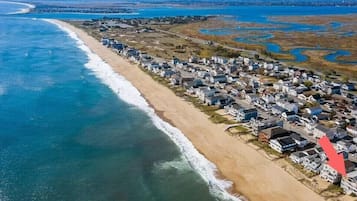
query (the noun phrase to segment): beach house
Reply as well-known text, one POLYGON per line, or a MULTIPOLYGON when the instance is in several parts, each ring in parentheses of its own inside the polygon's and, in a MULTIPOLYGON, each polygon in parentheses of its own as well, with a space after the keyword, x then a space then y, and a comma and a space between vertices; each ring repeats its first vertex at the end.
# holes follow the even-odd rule
POLYGON ((204 102, 206 104, 209 106, 213 105, 220 106, 218 107, 222 108, 228 104, 230 103, 231 99, 231 98, 226 95, 222 94, 220 94, 216 95, 207 97, 205 97, 204 102))
POLYGON ((283 121, 269 120, 260 120, 257 119, 250 121, 250 125, 252 129, 252 134, 256 136, 258 136, 258 135, 261 130, 273 127, 278 126, 282 127, 283 125, 283 121))
POLYGON ((252 108, 244 109, 246 108, 241 108, 238 112, 236 117, 237 121, 241 122, 250 121, 252 119, 256 119, 258 116, 258 112, 256 108, 252 108))
POLYGON ((232 103, 232 104, 225 106, 225 108, 224 108, 226 113, 234 117, 236 117, 238 114, 240 109, 242 109, 242 105, 241 107, 240 105, 236 103, 232 103))
POLYGON ((279 138, 273 139, 272 138, 269 142, 269 146, 276 151, 280 153, 284 153, 289 151, 293 151, 296 147, 297 145, 295 141, 289 136, 279 138))
POLYGON ((300 134, 293 132, 290 136, 295 142, 296 143, 298 148, 302 148, 306 147, 309 143, 309 141, 305 138, 300 135, 300 134))
POLYGON ((357 195, 357 170, 354 170, 346 175, 346 176, 342 178, 340 186, 344 191, 347 194, 353 194, 357 195))
MULTIPOLYGON (((325 180, 331 183, 339 183, 341 180, 341 174, 339 174, 336 170, 326 163, 325 165, 324 163, 320 172, 320 177, 325 180)), ((351 161, 347 160, 345 162, 346 173, 348 173, 354 170, 355 166, 351 161)))
POLYGON ((297 152, 292 153, 289 157, 291 161, 298 164, 302 164, 302 163, 304 159, 304 158, 308 156, 306 153, 299 151, 297 152))
POLYGON ((275 126, 275 127, 268 128, 260 131, 258 136, 258 140, 261 142, 269 143, 270 140, 275 138, 287 136, 289 135, 289 131, 284 129, 283 128, 279 126, 275 126))
POLYGON ((201 87, 197 90, 196 94, 200 101, 204 102, 206 98, 214 96, 217 92, 217 90, 213 87, 201 87))
POLYGON ((323 161, 320 157, 315 155, 311 155, 304 158, 302 164, 304 168, 305 169, 312 172, 317 173, 319 173, 322 165, 323 161))

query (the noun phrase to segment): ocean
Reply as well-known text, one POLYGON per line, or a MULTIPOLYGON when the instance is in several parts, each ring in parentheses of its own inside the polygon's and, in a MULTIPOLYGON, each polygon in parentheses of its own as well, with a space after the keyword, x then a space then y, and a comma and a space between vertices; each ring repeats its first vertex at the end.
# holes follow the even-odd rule
POLYGON ((198 153, 180 131, 159 118, 136 89, 122 77, 114 73, 109 66, 93 53, 73 34, 45 20, 8 15, 11 6, 7 5, 9 9, 0 16, 0 169, 0 201, 60 200, 93 201, 125 200, 136 201, 191 201, 238 200, 228 194, 224 189, 229 186, 229 182, 219 180, 214 177, 215 166, 198 153))

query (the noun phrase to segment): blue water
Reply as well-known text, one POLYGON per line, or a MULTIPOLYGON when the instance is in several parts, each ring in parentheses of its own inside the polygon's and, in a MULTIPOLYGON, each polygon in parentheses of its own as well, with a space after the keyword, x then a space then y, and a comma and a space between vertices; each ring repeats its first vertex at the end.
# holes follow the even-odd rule
POLYGON ((2 2, 0 0, 0 15, 6 14, 9 13, 13 13, 18 11, 22 9, 22 8, 26 8, 25 6, 17 4, 2 2))
MULTIPOLYGON (((203 10, 205 15, 230 15, 235 16, 236 20, 242 22, 259 23, 267 26, 253 27, 234 27, 226 28, 202 29, 201 33, 209 35, 220 35, 220 36, 240 33, 245 35, 235 39, 236 41, 248 44, 257 44, 265 46, 267 51, 273 53, 291 54, 296 58, 292 61, 299 62, 307 61, 308 57, 302 54, 303 49, 306 50, 317 50, 322 48, 316 47, 298 48, 290 50, 289 52, 282 51, 281 47, 277 43, 268 42, 268 40, 274 37, 269 31, 296 32, 322 32, 326 31, 330 28, 337 30, 344 24, 340 22, 333 22, 326 26, 324 25, 312 25, 308 24, 274 21, 268 18, 272 16, 315 15, 354 14, 357 14, 357 7, 296 7, 276 6, 272 7, 256 6, 244 6, 242 7, 228 7, 220 9, 211 9, 203 10), (257 37, 249 33, 253 31, 261 31, 268 32, 266 35, 257 37)), ((338 59, 339 57, 349 55, 350 51, 336 49, 333 54, 326 55, 325 60, 336 63, 351 64, 357 63, 357 60, 348 62, 338 59)), ((194 9, 168 9, 171 13, 164 13, 164 15, 176 15, 178 10, 183 15, 190 13, 191 14, 202 14, 202 9, 198 11, 194 9)), ((142 10, 139 16, 151 16, 150 13, 153 10, 142 10)), ((343 36, 349 37, 354 35, 356 31, 348 31, 340 34, 343 36)))
POLYGON ((344 56, 349 56, 352 54, 348 51, 342 50, 338 50, 325 56, 324 59, 328 61, 338 61, 339 63, 348 64, 357 64, 357 60, 353 61, 346 61, 339 59, 339 57, 344 56))
POLYGON ((304 62, 308 60, 308 56, 307 56, 301 53, 306 50, 312 50, 308 48, 296 48, 291 50, 288 52, 293 55, 294 55, 295 59, 295 61, 300 62, 304 62))
POLYGON ((178 148, 164 133, 154 126, 148 115, 139 109, 123 101, 88 69, 84 66, 88 61, 86 54, 78 48, 76 42, 54 25, 44 21, 24 18, 0 16, 0 172, 0 201, 26 201, 33 200, 56 201, 61 200, 94 201, 124 200, 137 201, 165 201, 169 200, 206 201, 220 200, 211 194, 208 186, 181 153, 178 148))
POLYGON ((293 7, 281 6, 275 6, 271 7, 263 6, 231 6, 229 7, 207 8, 186 8, 166 7, 162 7, 139 9, 135 11, 136 15, 116 15, 94 14, 87 14, 69 13, 65 14, 61 13, 51 13, 35 14, 25 15, 31 17, 46 18, 69 19, 84 19, 101 18, 105 16, 110 17, 152 17, 165 16, 200 15, 229 15, 237 17, 240 21, 249 22, 261 22, 259 23, 270 22, 267 18, 269 16, 301 15, 316 15, 339 14, 350 14, 357 13, 357 7, 301 7, 297 6, 293 7))

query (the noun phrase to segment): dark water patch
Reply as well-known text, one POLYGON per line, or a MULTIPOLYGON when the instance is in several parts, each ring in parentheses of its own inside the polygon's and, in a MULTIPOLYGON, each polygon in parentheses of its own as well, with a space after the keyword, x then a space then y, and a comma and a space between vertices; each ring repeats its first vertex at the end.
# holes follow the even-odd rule
POLYGON ((336 51, 325 56, 324 55, 324 59, 331 62, 335 62, 343 64, 357 64, 357 60, 353 61, 348 61, 339 59, 339 57, 346 56, 347 56, 347 57, 351 55, 352 54, 348 51, 344 50, 338 50, 336 51))
POLYGON ((308 60, 308 56, 307 56, 301 53, 304 51, 309 50, 309 48, 296 48, 289 51, 289 53, 295 57, 294 63, 295 62, 306 62, 308 60))

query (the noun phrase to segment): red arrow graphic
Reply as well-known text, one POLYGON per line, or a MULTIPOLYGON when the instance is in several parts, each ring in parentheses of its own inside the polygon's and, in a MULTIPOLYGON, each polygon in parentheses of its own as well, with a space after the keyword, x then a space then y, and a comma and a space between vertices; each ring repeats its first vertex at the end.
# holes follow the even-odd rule
POLYGON ((337 154, 337 153, 327 136, 323 136, 318 142, 326 154, 328 158, 328 165, 329 165, 339 173, 344 176, 346 175, 346 171, 344 159, 342 154, 337 154))

